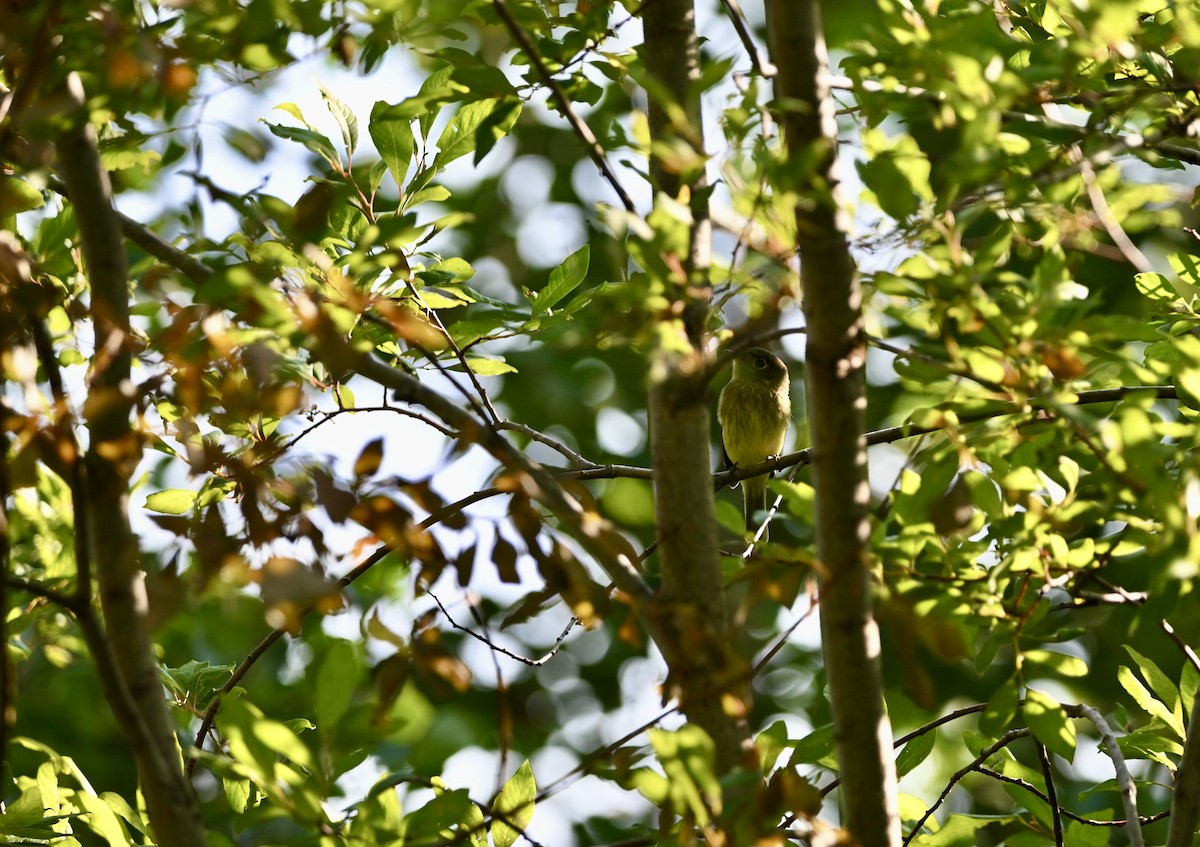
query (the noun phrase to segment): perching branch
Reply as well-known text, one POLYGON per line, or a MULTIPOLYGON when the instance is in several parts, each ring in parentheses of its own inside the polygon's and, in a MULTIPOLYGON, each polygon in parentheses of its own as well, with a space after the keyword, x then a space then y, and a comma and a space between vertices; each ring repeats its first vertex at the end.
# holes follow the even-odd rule
MULTIPOLYGON (((567 637, 579 622, 577 618, 572 618, 557 638, 551 648, 539 658, 532 659, 509 650, 491 640, 488 633, 480 634, 456 622, 440 599, 432 591, 426 590, 426 594, 434 599, 436 604, 451 627, 480 642, 488 647, 489 651, 506 656, 530 667, 538 667, 543 665, 556 655, 564 643, 567 637)), ((473 614, 478 615, 477 600, 467 600, 471 605, 473 614)))

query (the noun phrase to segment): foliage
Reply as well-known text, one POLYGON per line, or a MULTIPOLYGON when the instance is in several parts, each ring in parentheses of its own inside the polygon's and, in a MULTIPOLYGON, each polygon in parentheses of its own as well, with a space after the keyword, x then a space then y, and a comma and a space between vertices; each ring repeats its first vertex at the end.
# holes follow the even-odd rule
MULTIPOLYGON (((114 528, 85 529, 96 409, 114 401, 96 382, 114 353, 93 343, 101 297, 80 251, 94 198, 74 197, 54 148, 68 132, 71 86, 79 84, 118 208, 156 210, 122 224, 129 261, 131 498, 149 604, 145 625, 210 844, 515 844, 522 836, 582 844, 827 837, 839 767, 820 649, 792 632, 813 622, 823 568, 813 551, 814 492, 804 451, 780 458, 771 540, 745 557, 737 500, 719 494, 730 655, 706 656, 721 703, 755 734, 760 768, 719 768, 711 738, 673 712, 678 668, 663 665, 648 597, 660 584, 645 413, 654 350, 678 347, 697 204, 711 198, 716 229, 706 327, 718 343, 785 339, 798 413, 804 407, 798 300, 795 254, 795 206, 803 175, 788 170, 765 60, 766 26, 750 8, 750 44, 736 38, 726 6, 703 6, 704 50, 696 91, 712 117, 706 159, 679 138, 650 137, 645 102, 668 100, 636 41, 643 4, 611 2, 96 2, 0 11, 0 368, 6 679, 2 840, 14 843, 148 843, 152 830, 118 712, 91 706, 113 695, 87 619, 98 603, 80 560, 114 528), (688 183, 706 170, 718 187, 655 195, 649 156, 688 183), (221 113, 228 92, 260 91, 252 113, 221 113), (752 697, 733 697, 723 673, 749 668, 752 697), (228 173, 209 164, 216 144, 239 163, 228 173), (641 563, 614 591, 612 561, 641 563), (280 161, 303 169, 296 179, 266 181, 280 161), (323 112, 294 102, 299 85, 318 95, 323 112), (399 53, 414 85, 388 78, 399 53), (369 110, 347 105, 365 87, 374 93, 369 110), (579 230, 559 245, 553 222, 579 230)), ((1200 682, 1195 584, 1200 553, 1200 470, 1193 433, 1200 410, 1200 261, 1191 210, 1200 20, 1187 4, 876 2, 827 7, 844 164, 853 164, 855 253, 863 270, 872 474, 870 541, 887 708, 897 729, 903 829, 913 845, 1127 843, 1121 792, 1135 788, 1147 844, 1166 844, 1171 793, 1200 763, 1182 762, 1200 682), (930 815, 953 785, 955 812, 930 815), (1123 758, 1133 780, 1112 777, 1123 758)))

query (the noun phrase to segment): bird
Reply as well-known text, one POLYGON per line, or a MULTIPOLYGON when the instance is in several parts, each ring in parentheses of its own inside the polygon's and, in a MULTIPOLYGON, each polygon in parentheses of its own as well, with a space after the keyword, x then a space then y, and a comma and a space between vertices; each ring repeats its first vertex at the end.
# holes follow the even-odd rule
MULTIPOLYGON (((790 383, 787 367, 779 357, 763 347, 751 347, 738 354, 733 362, 732 377, 720 394, 718 402, 718 420, 720 424, 726 467, 749 467, 781 454, 791 418, 790 383)), ((756 528, 755 514, 766 507, 766 474, 742 480, 746 532, 754 532, 756 528)))

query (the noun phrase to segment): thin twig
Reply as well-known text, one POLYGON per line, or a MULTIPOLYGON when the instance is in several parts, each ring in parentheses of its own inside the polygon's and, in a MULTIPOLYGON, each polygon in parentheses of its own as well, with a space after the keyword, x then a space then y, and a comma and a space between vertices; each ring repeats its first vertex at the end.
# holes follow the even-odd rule
MULTIPOLYGON (((929 732, 945 724, 966 716, 980 713, 986 710, 988 704, 976 704, 947 714, 930 722, 895 740, 893 744, 893 749, 898 749, 913 739, 929 732)), ((840 785, 840 778, 836 778, 822 788, 820 792, 822 797, 826 796, 840 785)))
POLYGON ((790 637, 795 630, 816 611, 819 605, 819 599, 813 599, 805 612, 793 622, 774 642, 752 667, 749 676, 752 678, 758 675, 770 662, 787 643, 790 637))
POLYGON ((286 452, 298 442, 324 424, 341 415, 349 413, 366 412, 390 412, 414 419, 429 426, 448 438, 456 438, 458 434, 428 416, 405 408, 387 405, 369 406, 342 407, 331 411, 319 410, 309 413, 310 419, 315 418, 314 422, 291 438, 279 447, 278 453, 286 452))
POLYGON ((768 68, 764 67, 760 60, 759 53, 737 0, 722 0, 722 4, 726 10, 733 26, 748 56, 754 73, 761 77, 768 78, 774 76, 775 70, 773 66, 768 68))
POLYGON ((595 468, 600 467, 597 463, 590 461, 564 444, 527 425, 509 420, 502 420, 496 424, 496 429, 514 431, 525 435, 535 441, 549 447, 559 453, 570 462, 575 469, 595 468))
POLYGON ((635 213, 637 208, 608 163, 605 151, 588 125, 575 111, 572 103, 549 70, 536 47, 512 15, 505 0, 492 0, 495 9, 509 31, 518 42, 533 66, 551 92, 553 98, 578 138, 583 142, 590 157, 620 199, 627 212, 635 213))
MULTIPOLYGON (((545 664, 559 652, 568 635, 579 622, 577 618, 572 617, 568 624, 560 634, 548 652, 539 658, 532 659, 516 653, 492 641, 487 634, 483 635, 459 624, 451 615, 437 595, 427 589, 425 593, 433 599, 451 627, 473 638, 487 646, 490 651, 504 655, 530 667, 538 667, 545 664)), ((469 606, 479 622, 474 602, 468 601, 469 606)))
MULTIPOLYGON (((221 695, 229 693, 235 687, 254 665, 288 630, 282 626, 276 628, 260 641, 231 673, 230 677, 213 698, 201 717, 201 723, 194 740, 194 747, 200 750, 212 726, 221 703, 221 695)), ((391 546, 383 545, 375 550, 369 557, 337 581, 334 591, 341 591, 360 577, 392 551, 391 546)), ((185 764, 186 772, 190 776, 198 759, 192 755, 185 764)), ((315 609, 315 603, 303 608, 297 617, 301 620, 315 609)))
MULTIPOLYGON (((1026 780, 1006 775, 981 765, 975 769, 977 773, 1021 788, 1049 804, 1051 802, 1047 794, 1026 780)), ((1084 825, 1099 827, 1118 827, 1127 825, 1127 821, 1123 819, 1110 821, 1086 818, 1065 808, 1060 808, 1061 815, 1084 825)), ((1139 817, 1142 825, 1147 825, 1170 816, 1170 811, 1163 811, 1152 815, 1139 817)))
POLYGON ((594 750, 586 756, 572 769, 540 790, 535 801, 540 802, 552 796, 584 776, 593 762, 606 758, 613 752, 640 734, 648 730, 679 710, 676 705, 665 710, 615 741, 594 750))
MULTIPOLYGON (((512 721, 511 710, 508 699, 508 691, 496 649, 490 649, 488 654, 491 658, 496 679, 498 710, 498 741, 499 745, 496 780, 493 794, 498 795, 503 784, 504 776, 507 772, 512 730, 512 721)), ((481 641, 491 646, 491 636, 486 619, 479 608, 480 600, 479 596, 473 592, 469 592, 465 599, 473 618, 482 631, 481 641)), ((449 621, 450 617, 438 599, 434 597, 449 621)), ((472 634, 468 629, 455 627, 472 634)))
MULTIPOLYGON (((1149 599, 1149 594, 1142 592, 1130 592, 1120 586, 1110 582, 1096 574, 1090 574, 1091 578, 1101 585, 1126 602, 1141 606, 1149 599)), ((1159 623, 1160 627, 1176 644, 1193 667, 1200 671, 1200 658, 1192 647, 1180 637, 1173 627, 1166 619, 1162 618, 1159 623)))
POLYGON ((1056 847, 1063 847, 1063 831, 1060 808, 1057 798, 1057 794, 1049 757, 1046 748, 1042 743, 1035 741, 1035 747, 1046 786, 1047 801, 1051 809, 1054 840, 1056 847))
POLYGON ((1030 730, 1026 728, 1018 728, 1009 731, 998 740, 980 752, 978 756, 968 765, 955 772, 935 802, 915 824, 903 841, 903 846, 907 847, 920 832, 924 824, 938 807, 945 801, 956 784, 994 754, 1019 739, 1030 735, 1030 730))
POLYGON ((1154 266, 1130 238, 1112 212, 1106 201, 1103 191, 1097 183, 1095 170, 1090 162, 1080 154, 1080 175, 1096 216, 1111 239, 1128 262, 1140 273, 1154 273, 1154 266))

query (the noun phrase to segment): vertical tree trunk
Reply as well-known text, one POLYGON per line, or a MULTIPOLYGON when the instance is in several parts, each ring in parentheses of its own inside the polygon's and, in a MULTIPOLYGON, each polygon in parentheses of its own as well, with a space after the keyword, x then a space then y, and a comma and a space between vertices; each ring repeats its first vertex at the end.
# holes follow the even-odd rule
POLYGON ((1200 819, 1200 691, 1198 691, 1192 705, 1183 754, 1176 775, 1172 796, 1170 820, 1166 847, 1191 847, 1200 819))
POLYGON ((132 405, 129 296, 127 263, 119 223, 113 208, 109 180, 100 162, 95 132, 90 126, 78 77, 72 76, 67 83, 78 106, 58 144, 59 164, 75 210, 90 288, 90 316, 95 332, 95 349, 84 410, 90 434, 85 463, 86 482, 83 502, 76 503, 79 526, 91 527, 79 540, 88 550, 79 552, 81 595, 87 603, 91 575, 86 565, 94 563, 106 631, 90 625, 90 604, 81 610, 98 667, 106 668, 110 649, 118 667, 100 675, 110 702, 136 707, 136 718, 126 712, 120 721, 138 764, 141 786, 157 842, 165 847, 202 847, 206 841, 195 799, 185 778, 173 726, 158 674, 146 621, 146 595, 138 545, 128 519, 128 484, 142 452, 141 440, 128 421, 132 405))
POLYGON ((794 187, 799 194, 796 215, 807 331, 806 365, 808 409, 812 439, 818 557, 826 570, 820 598, 824 661, 830 684, 842 782, 840 793, 844 824, 863 847, 891 847, 900 843, 891 730, 882 696, 879 632, 873 616, 871 578, 866 544, 869 536, 865 424, 865 347, 857 269, 848 247, 846 215, 839 204, 836 165, 836 126, 825 80, 828 74, 818 0, 770 0, 768 23, 774 62, 777 66, 777 107, 783 123, 794 187))
MULTIPOLYGON (((750 735, 743 719, 727 713, 727 693, 739 694, 745 685, 725 635, 726 622, 710 470, 710 412, 706 378, 705 324, 709 307, 710 228, 706 184, 702 171, 687 182, 657 155, 651 155, 650 172, 656 191, 690 203, 692 218, 688 256, 678 256, 682 277, 668 281, 673 307, 659 334, 664 340, 654 357, 648 403, 654 472, 656 513, 663 582, 654 606, 655 638, 668 664, 670 692, 677 697, 688 720, 704 729, 715 741, 718 770, 723 773, 747 763, 750 735)), ((659 0, 645 5, 643 59, 659 90, 650 93, 649 122, 652 141, 666 144, 684 142, 703 155, 702 111, 696 81, 699 77, 699 51, 692 0, 659 0)))

